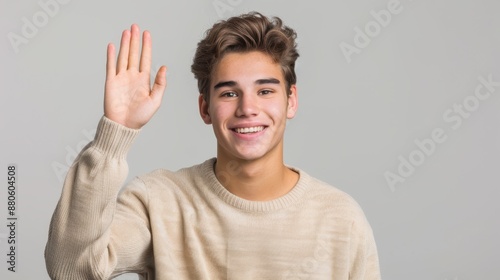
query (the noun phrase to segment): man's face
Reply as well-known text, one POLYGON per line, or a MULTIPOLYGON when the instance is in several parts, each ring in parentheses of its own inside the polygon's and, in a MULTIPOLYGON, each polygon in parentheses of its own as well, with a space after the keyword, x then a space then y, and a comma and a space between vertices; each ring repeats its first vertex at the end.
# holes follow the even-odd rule
POLYGON ((290 87, 291 94, 287 96, 286 84, 280 65, 273 62, 269 56, 261 52, 254 51, 245 53, 229 53, 225 55, 214 70, 211 81, 209 103, 205 102, 201 94, 199 99, 200 113, 205 123, 212 124, 218 144, 218 157, 225 157, 229 159, 255 160, 263 157, 282 156, 283 136, 287 119, 294 117, 297 107, 297 96, 295 84, 290 87))

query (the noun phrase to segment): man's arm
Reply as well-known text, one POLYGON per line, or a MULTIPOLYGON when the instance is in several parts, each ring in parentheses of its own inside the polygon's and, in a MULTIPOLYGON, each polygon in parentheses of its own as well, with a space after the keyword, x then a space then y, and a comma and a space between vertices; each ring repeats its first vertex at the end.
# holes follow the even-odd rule
POLYGON ((358 221, 354 221, 351 230, 350 250, 351 252, 350 260, 351 266, 349 276, 349 280, 380 280, 381 278, 377 248, 371 227, 363 214, 358 221))
POLYGON ((85 147, 76 159, 67 174, 61 196, 52 219, 45 254, 48 272, 52 279, 106 279, 115 269, 118 273, 128 270, 143 272, 141 266, 151 258, 149 254, 150 239, 149 224, 146 210, 147 201, 144 184, 136 178, 120 197, 117 207, 117 194, 127 176, 128 170, 126 155, 140 128, 148 122, 159 107, 166 86, 165 67, 159 69, 153 87, 150 87, 151 45, 151 38, 148 32, 144 32, 142 52, 139 57, 140 34, 138 26, 133 25, 131 29, 123 32, 117 64, 115 61, 115 50, 113 44, 108 45, 108 50, 104 107, 105 114, 99 123, 94 141, 85 147))

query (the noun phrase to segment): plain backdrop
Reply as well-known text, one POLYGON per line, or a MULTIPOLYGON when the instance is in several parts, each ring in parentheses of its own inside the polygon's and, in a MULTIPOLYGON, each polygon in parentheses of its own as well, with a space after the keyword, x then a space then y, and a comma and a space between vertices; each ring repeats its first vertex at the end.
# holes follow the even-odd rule
MULTIPOLYGON (((285 161, 350 194, 359 202, 372 226, 378 246, 383 280, 457 280, 498 279, 498 264, 500 260, 500 179, 500 84, 500 16, 500 2, 493 0, 463 1, 442 0, 300 1, 227 0, 181 1, 104 1, 50 0, 2 1, 0 8, 0 174, 0 279, 48 279, 43 256, 51 216, 59 198, 66 169, 83 146, 90 141, 103 111, 106 46, 110 41, 119 46, 120 33, 134 23, 151 31, 153 38, 153 70, 164 64, 168 66, 168 86, 160 110, 144 128, 128 155, 129 178, 158 168, 177 169, 199 163, 215 155, 215 138, 210 126, 204 124, 198 115, 196 82, 190 68, 196 45, 208 28, 218 20, 255 10, 271 16, 277 16, 297 31, 300 56, 297 63, 299 110, 295 118, 289 121, 285 138, 285 161), (15 273, 7 271, 7 167, 14 163, 18 169, 17 218, 17 260, 15 273)), ((119 279, 137 279, 136 275, 122 275, 119 279)))

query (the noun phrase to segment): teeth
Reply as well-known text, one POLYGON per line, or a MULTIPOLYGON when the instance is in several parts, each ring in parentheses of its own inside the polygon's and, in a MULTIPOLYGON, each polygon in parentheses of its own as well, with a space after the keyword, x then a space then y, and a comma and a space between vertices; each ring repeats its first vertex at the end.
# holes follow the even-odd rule
POLYGON ((259 126, 255 127, 239 128, 233 129, 238 133, 244 133, 242 134, 249 133, 253 133, 258 132, 263 130, 265 128, 262 126, 259 126))

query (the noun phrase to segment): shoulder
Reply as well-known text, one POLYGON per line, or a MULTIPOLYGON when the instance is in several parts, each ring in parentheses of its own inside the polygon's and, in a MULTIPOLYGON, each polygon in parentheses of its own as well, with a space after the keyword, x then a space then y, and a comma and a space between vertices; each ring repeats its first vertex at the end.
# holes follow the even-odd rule
POLYGON ((336 187, 317 178, 311 176, 302 170, 296 168, 299 172, 301 177, 300 181, 307 185, 307 192, 305 196, 306 201, 316 206, 314 207, 323 209, 325 214, 337 220, 340 219, 349 222, 366 223, 366 219, 362 208, 354 198, 346 192, 336 187))
POLYGON ((213 163, 214 159, 209 159, 202 163, 179 169, 180 170, 173 171, 165 169, 157 169, 145 174, 138 176, 138 179, 142 180, 146 185, 150 186, 165 185, 169 183, 179 183, 179 184, 191 182, 197 180, 204 177, 205 173, 212 170, 209 168, 213 163))
POLYGON ((196 191, 197 188, 192 187, 206 184, 210 180, 210 176, 205 175, 212 170, 210 167, 214 159, 209 159, 202 163, 174 171, 166 169, 157 169, 147 173, 137 176, 129 183, 125 189, 133 189, 147 193, 151 196, 157 195, 161 193, 171 193, 173 192, 178 194, 196 191))

